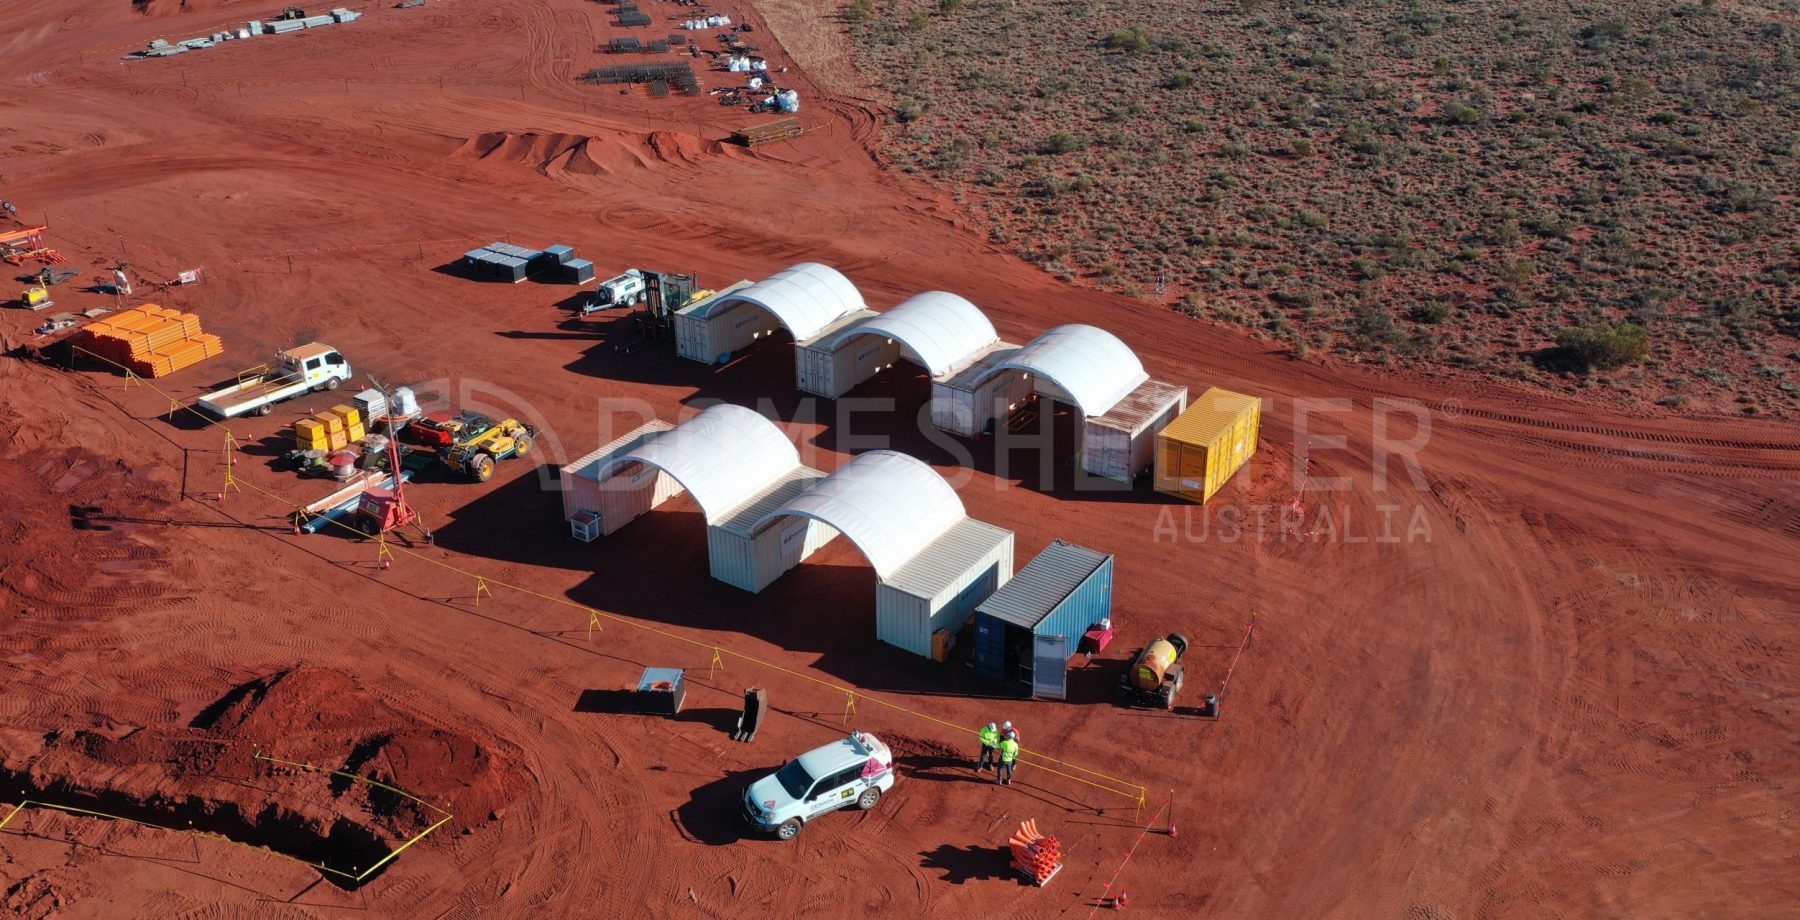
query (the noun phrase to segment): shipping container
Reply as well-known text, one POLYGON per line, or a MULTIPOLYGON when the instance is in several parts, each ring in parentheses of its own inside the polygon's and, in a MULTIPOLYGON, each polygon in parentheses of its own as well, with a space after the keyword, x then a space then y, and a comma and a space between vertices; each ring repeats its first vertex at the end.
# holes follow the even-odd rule
POLYGON ((982 601, 1011 579, 1014 557, 1014 533, 986 523, 964 518, 876 586, 877 638, 925 658, 932 654, 932 634, 943 628, 955 634, 982 601))
POLYGON ((801 467, 795 469, 736 508, 722 515, 717 523, 707 526, 707 539, 711 574, 715 579, 756 594, 836 537, 839 533, 828 525, 810 518, 789 515, 779 518, 761 532, 752 530, 757 521, 826 477, 822 471, 801 467))
POLYGON ((1201 503, 1210 499, 1255 452, 1260 430, 1261 399, 1213 387, 1158 434, 1155 458, 1154 486, 1157 491, 1201 503))
POLYGON ((934 427, 961 437, 973 437, 983 433, 995 419, 1002 419, 1028 399, 1033 391, 1030 374, 1012 369, 995 370, 1019 350, 1019 346, 1002 341, 991 346, 967 366, 932 381, 931 400, 932 423, 934 427))
POLYGON ((574 250, 570 247, 566 245, 556 244, 548 247, 544 250, 544 254, 554 257, 559 264, 568 264, 574 257, 574 250))
POLYGON ((1009 688, 1060 699, 1068 657, 1073 654, 1082 635, 1092 626, 1110 618, 1113 590, 1114 556, 1058 540, 1046 548, 1004 586, 977 607, 973 658, 977 677, 1009 688))
POLYGON ((796 386, 803 392, 835 399, 899 360, 902 349, 897 342, 883 335, 852 335, 839 339, 840 333, 879 314, 873 311, 861 310, 841 317, 808 341, 795 343, 796 357, 796 386))
POLYGON ((1083 469, 1093 475, 1124 482, 1128 482, 1151 470, 1154 464, 1155 436, 1186 408, 1188 388, 1149 379, 1139 386, 1103 415, 1084 419, 1080 453, 1083 469))
POLYGON ((661 420, 652 420, 560 469, 564 519, 569 520, 582 513, 599 516, 601 534, 611 534, 632 520, 684 491, 679 482, 658 468, 636 463, 611 471, 603 480, 599 475, 600 468, 613 457, 630 452, 674 426, 661 420))
POLYGON ((779 326, 777 319, 765 309, 753 303, 732 299, 731 294, 741 288, 750 286, 751 282, 743 281, 678 311, 673 318, 678 356, 706 363, 723 362, 731 353, 772 334, 779 326))

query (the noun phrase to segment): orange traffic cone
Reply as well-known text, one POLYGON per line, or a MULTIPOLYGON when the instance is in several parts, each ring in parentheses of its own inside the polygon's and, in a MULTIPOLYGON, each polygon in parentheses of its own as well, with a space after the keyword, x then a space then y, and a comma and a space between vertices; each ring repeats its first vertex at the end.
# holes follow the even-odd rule
POLYGON ((1173 818, 1171 818, 1167 832, 1167 836, 1174 838, 1178 837, 1177 825, 1173 818))
POLYGON ((1113 906, 1114 910, 1122 910, 1128 905, 1128 893, 1122 890, 1114 899, 1113 906))

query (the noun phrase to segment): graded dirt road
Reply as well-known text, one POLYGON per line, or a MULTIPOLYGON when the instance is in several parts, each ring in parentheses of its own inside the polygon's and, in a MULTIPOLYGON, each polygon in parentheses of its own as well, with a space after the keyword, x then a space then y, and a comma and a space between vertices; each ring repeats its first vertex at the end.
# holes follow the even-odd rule
MULTIPOLYGON (((721 140, 754 117, 703 99, 663 99, 575 82, 614 31, 606 7, 574 0, 437 0, 411 11, 372 6, 363 20, 149 61, 121 62, 123 52, 274 11, 242 2, 143 17, 121 3, 10 7, 0 48, 0 190, 88 277, 124 258, 142 279, 204 267, 206 283, 134 297, 198 312, 228 354, 161 383, 183 400, 278 348, 319 338, 344 350, 360 372, 540 425, 542 452, 479 485, 429 478, 411 491, 439 538, 382 568, 374 545, 333 535, 293 536, 275 495, 309 501, 322 486, 269 468, 293 412, 232 423, 242 487, 221 500, 223 436, 98 366, 70 372, 18 357, 0 361, 0 611, 0 815, 23 798, 193 826, 355 872, 436 820, 386 793, 255 759, 260 755, 375 776, 455 815, 360 886, 257 849, 33 805, 0 832, 0 906, 21 916, 339 916, 346 907, 407 917, 1087 914, 1115 881, 1148 916, 1766 916, 1795 901, 1796 603, 1800 598, 1800 431, 1747 420, 1619 417, 1518 392, 1304 361, 1171 313, 1067 287, 986 245, 955 207, 878 165, 878 106, 820 91, 799 71, 805 138, 752 152, 721 140), (893 401, 891 413, 804 404, 792 387, 791 350, 772 342, 719 369, 679 360, 665 344, 623 355, 629 321, 569 322, 573 287, 479 283, 442 269, 466 250, 501 237, 533 246, 567 242, 607 274, 630 265, 696 271, 714 287, 812 259, 842 268, 878 309, 926 288, 967 295, 1015 342, 1057 322, 1092 322, 1123 337, 1157 378, 1269 397, 1258 457, 1208 510, 1079 486, 1059 457, 970 443, 967 468, 910 420, 926 389, 904 364, 853 395, 893 401), (960 666, 934 666, 873 640, 872 571, 843 540, 754 597, 708 579, 698 509, 684 498, 594 545, 569 539, 548 469, 641 420, 719 398, 778 414, 812 465, 832 470, 879 436, 952 474, 972 515, 1017 531, 1020 564, 1055 537, 1117 553, 1116 646, 1072 677, 1069 703, 1000 700, 960 666), (745 835, 735 801, 747 778, 840 733, 848 699, 824 683, 863 693, 850 721, 895 741, 904 778, 874 812, 832 815, 786 845, 745 835), (1109 684, 1135 643, 1175 628, 1191 636, 1194 692, 1222 681, 1254 612, 1257 622, 1217 721, 1114 707, 1109 684), (687 667, 696 684, 682 719, 620 716, 590 704, 649 665, 687 667), (1006 790, 976 781, 965 727, 1010 717, 1038 759, 1006 790), (1065 841, 1068 867, 1044 890, 1017 884, 1003 846, 1026 818, 1065 841), (738 696, 765 685, 779 713, 752 746, 727 740, 738 696), (1376 470, 1381 440, 1423 441, 1416 463, 1376 470), (1337 488, 1295 486, 1296 439, 1315 478, 1343 477, 1337 488), (1139 834, 1171 797, 1180 835, 1139 834)), ((38 316, 7 312, 7 346, 29 345, 38 316)), ((794 68, 756 12, 743 7, 771 60, 794 68)), ((105 305, 106 296, 58 289, 59 308, 105 305)), ((1067 417, 1057 417, 1051 454, 1068 448, 1067 417)), ((783 33, 809 27, 786 5, 783 33)), ((659 20, 690 8, 645 3, 659 20)))

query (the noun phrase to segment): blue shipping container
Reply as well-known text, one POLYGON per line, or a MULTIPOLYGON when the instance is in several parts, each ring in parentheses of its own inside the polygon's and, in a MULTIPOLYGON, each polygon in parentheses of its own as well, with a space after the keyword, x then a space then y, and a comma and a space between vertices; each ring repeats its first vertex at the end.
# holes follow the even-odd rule
POLYGON ((1003 587, 977 607, 974 648, 975 670, 979 677, 997 683, 1008 683, 1030 670, 1035 636, 1064 636, 1073 651, 1085 630, 1111 616, 1114 556, 1058 540, 1052 543, 1003 587))

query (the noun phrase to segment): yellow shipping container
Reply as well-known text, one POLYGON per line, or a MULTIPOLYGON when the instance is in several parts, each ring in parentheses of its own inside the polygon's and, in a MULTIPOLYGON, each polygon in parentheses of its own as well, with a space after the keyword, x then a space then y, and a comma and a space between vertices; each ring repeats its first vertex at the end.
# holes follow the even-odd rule
POLYGON ((362 422, 360 411, 352 406, 339 404, 331 408, 329 413, 339 418, 346 429, 361 426, 362 422))
POLYGON ((1201 503, 1209 500, 1254 453, 1260 431, 1261 399, 1212 387, 1157 435, 1154 469, 1154 486, 1157 491, 1201 503))
POLYGON ((329 432, 336 434, 342 434, 344 427, 342 420, 329 412, 321 412, 312 417, 317 421, 329 432))

